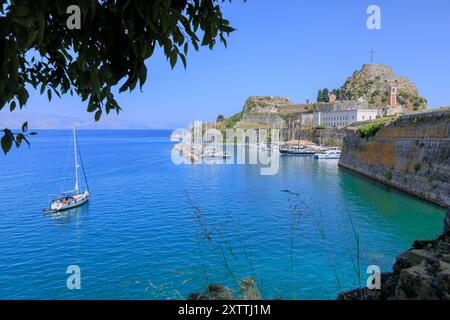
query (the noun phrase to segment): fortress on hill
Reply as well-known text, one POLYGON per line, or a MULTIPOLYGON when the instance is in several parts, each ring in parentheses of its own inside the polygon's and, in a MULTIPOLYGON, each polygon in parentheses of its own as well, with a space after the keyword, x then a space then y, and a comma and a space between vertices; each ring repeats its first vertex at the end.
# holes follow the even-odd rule
POLYGON ((380 64, 365 64, 351 75, 340 88, 327 91, 326 97, 322 97, 321 101, 296 104, 286 97, 271 97, 252 96, 248 98, 241 112, 233 117, 233 122, 228 122, 228 126, 255 127, 266 125, 283 124, 287 126, 286 121, 291 120, 296 123, 302 128, 320 126, 341 128, 349 125, 354 122, 373 119, 396 114, 411 113, 425 110, 427 106, 427 100, 421 96, 415 83, 411 82, 407 77, 395 75, 391 67, 380 64))

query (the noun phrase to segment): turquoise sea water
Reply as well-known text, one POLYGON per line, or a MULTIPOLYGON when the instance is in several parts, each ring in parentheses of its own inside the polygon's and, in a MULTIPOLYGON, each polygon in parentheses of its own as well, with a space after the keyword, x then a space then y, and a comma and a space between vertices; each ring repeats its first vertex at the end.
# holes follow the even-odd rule
MULTIPOLYGON (((261 176, 257 165, 174 165, 171 160, 171 144, 168 140, 169 131, 78 131, 78 138, 92 193, 90 201, 86 206, 55 216, 44 216, 41 211, 47 204, 49 194, 59 191, 68 163, 71 131, 41 131, 32 141, 31 149, 24 147, 0 158, 0 299, 178 299, 203 288, 210 282, 224 283, 236 289, 235 282, 247 276, 254 276, 265 298, 304 299, 334 299, 340 290, 358 286, 356 255, 360 257, 361 283, 365 285, 367 265, 379 265, 382 271, 390 271, 395 256, 411 246, 414 239, 435 237, 441 232, 444 210, 340 169, 335 161, 318 161, 311 158, 282 157, 278 175, 261 176), (66 269, 69 265, 78 265, 81 270, 81 290, 68 290, 66 269), (356 249, 357 237, 360 245, 359 255, 356 249), (299 196, 283 191, 289 190, 299 196)), ((65 184, 70 188, 70 175, 65 184)))

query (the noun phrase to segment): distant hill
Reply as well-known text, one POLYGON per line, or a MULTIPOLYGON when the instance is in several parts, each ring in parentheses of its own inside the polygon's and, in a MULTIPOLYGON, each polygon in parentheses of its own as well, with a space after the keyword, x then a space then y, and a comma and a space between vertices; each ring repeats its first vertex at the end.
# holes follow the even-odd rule
POLYGON ((88 115, 79 117, 75 116, 63 116, 48 114, 43 114, 29 113, 22 110, 11 112, 4 110, 0 112, 0 128, 18 129, 26 121, 28 121, 30 128, 34 130, 51 129, 72 129, 74 126, 79 129, 109 129, 113 130, 144 129, 165 129, 168 127, 158 124, 149 124, 120 117, 114 115, 110 115, 101 119, 100 121, 96 122, 88 115))

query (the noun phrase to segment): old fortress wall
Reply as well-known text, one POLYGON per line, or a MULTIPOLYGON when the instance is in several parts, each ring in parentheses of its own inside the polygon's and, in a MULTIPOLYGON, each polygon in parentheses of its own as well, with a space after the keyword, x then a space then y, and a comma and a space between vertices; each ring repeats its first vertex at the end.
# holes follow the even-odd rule
POLYGON ((345 138, 341 158, 339 164, 342 167, 374 179, 401 190, 446 207, 450 206, 450 110, 437 111, 417 114, 405 115, 379 130, 374 138, 369 139, 361 138, 356 128, 349 128, 345 138))

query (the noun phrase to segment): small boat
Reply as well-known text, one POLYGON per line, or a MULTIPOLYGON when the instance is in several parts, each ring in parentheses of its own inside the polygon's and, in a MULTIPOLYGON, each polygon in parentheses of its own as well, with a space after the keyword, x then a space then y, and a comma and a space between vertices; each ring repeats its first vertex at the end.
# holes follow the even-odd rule
POLYGON ((334 150, 326 150, 326 151, 322 153, 318 153, 314 155, 314 158, 319 159, 340 159, 341 152, 340 150, 336 150, 332 149, 334 150))
POLYGON ((75 186, 73 190, 69 191, 62 192, 61 195, 52 200, 49 208, 44 210, 44 214, 53 213, 62 211, 78 207, 84 204, 88 201, 90 193, 84 168, 76 137, 76 132, 74 128, 73 130, 74 157, 75 167, 75 186), (79 171, 78 156, 79 154, 81 167, 85 182, 86 189, 82 191, 79 187, 79 171))
POLYGON ((213 147, 211 148, 206 148, 203 150, 202 157, 205 158, 230 158, 231 156, 228 152, 224 152, 219 149, 219 151, 217 148, 213 147))

